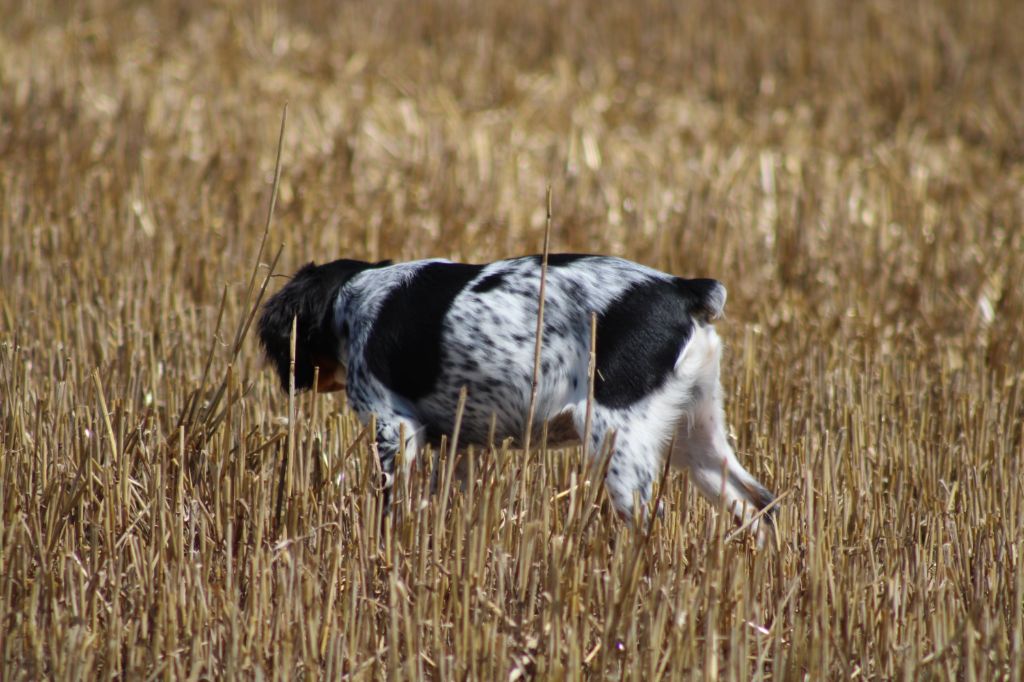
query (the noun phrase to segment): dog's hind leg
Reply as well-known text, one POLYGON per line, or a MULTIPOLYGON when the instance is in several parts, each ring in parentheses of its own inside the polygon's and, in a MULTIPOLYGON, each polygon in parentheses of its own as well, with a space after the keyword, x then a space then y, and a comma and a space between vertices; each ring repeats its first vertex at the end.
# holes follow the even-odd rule
POLYGON ((671 412, 663 408, 668 396, 658 395, 624 409, 615 409, 595 405, 589 448, 593 464, 598 466, 611 447, 605 480, 606 490, 615 509, 624 520, 631 523, 637 515, 642 521, 647 519, 654 483, 661 474, 666 447, 671 431, 670 422, 666 418, 671 412))
MULTIPOLYGON (((741 465, 728 441, 719 374, 720 368, 721 343, 713 327, 705 326, 697 329, 677 362, 676 373, 682 383, 690 386, 690 396, 677 425, 671 457, 673 465, 687 468, 697 489, 714 504, 722 504, 743 524, 774 502, 774 496, 741 465)), ((759 544, 763 543, 767 525, 773 522, 772 509, 760 518, 752 522, 751 529, 758 538, 759 544)))

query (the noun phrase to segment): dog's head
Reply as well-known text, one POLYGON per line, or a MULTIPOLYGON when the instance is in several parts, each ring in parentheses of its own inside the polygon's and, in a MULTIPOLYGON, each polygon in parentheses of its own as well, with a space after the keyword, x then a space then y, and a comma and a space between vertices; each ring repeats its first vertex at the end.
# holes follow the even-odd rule
POLYGON ((295 362, 295 386, 297 390, 312 388, 315 367, 320 367, 318 391, 336 390, 343 387, 336 379, 340 363, 340 341, 334 319, 334 308, 339 291, 353 277, 366 269, 383 266, 388 262, 375 264, 346 259, 340 259, 321 266, 312 262, 302 267, 285 286, 264 304, 259 322, 259 337, 268 359, 275 368, 283 389, 288 390, 291 358, 291 339, 293 319, 296 325, 295 362))

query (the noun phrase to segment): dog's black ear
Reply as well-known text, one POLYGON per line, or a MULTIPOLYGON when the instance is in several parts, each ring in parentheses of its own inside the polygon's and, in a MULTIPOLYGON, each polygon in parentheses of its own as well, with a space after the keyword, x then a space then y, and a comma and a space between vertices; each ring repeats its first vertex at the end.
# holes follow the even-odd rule
POLYGON ((312 387, 315 366, 321 364, 322 359, 337 359, 339 355, 339 341, 334 322, 334 306, 341 288, 353 277, 364 270, 376 266, 365 262, 343 259, 319 266, 312 262, 302 267, 287 284, 264 304, 258 326, 260 341, 268 359, 274 367, 283 389, 288 390, 291 356, 290 349, 293 320, 296 320, 295 386, 299 391, 312 387))
POLYGON ((686 301, 689 314, 705 322, 719 318, 723 313, 727 295, 726 287, 715 279, 691 279, 675 278, 676 290, 683 296, 686 301))

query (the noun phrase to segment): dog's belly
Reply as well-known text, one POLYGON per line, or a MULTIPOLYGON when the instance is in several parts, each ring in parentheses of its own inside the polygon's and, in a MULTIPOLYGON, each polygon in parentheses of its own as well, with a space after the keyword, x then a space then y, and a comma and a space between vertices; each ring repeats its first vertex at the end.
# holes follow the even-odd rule
MULTIPOLYGON (((504 382, 486 381, 466 381, 467 397, 458 426, 460 444, 482 446, 501 443, 508 438, 519 445, 525 430, 529 411, 530 393, 530 382, 504 382)), ((542 378, 534 412, 532 441, 536 444, 540 442, 547 422, 547 443, 551 445, 570 443, 577 439, 573 418, 575 401, 571 378, 561 374, 546 379, 542 378)), ((459 389, 452 387, 446 390, 437 392, 417 402, 418 419, 426 426, 429 438, 435 442, 443 435, 452 435, 456 428, 456 416, 458 409, 459 389)))
MULTIPOLYGON (((566 410, 547 420, 538 420, 533 429, 532 443, 535 447, 543 444, 551 448, 559 448, 577 445, 581 442, 575 426, 572 410, 566 410)), ((495 428, 492 440, 489 420, 481 429, 479 422, 466 422, 465 417, 459 431, 459 446, 488 447, 492 445, 500 446, 505 440, 511 440, 512 447, 522 447, 522 437, 525 425, 517 431, 495 428)), ((436 447, 440 445, 442 436, 449 436, 445 443, 449 443, 453 429, 450 420, 427 423, 427 441, 436 447)))

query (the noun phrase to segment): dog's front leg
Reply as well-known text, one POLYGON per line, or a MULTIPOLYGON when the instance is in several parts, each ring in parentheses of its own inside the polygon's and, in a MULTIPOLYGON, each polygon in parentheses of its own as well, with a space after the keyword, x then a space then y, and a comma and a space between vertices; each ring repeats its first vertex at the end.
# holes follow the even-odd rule
POLYGON ((384 477, 383 488, 388 489, 394 485, 395 461, 400 458, 406 471, 412 465, 419 451, 422 429, 420 424, 411 418, 393 414, 387 415, 374 414, 376 422, 376 441, 379 460, 384 477))
MULTIPOLYGON (((401 461, 404 472, 408 472, 423 445, 423 427, 414 418, 394 413, 373 413, 372 417, 376 423, 375 441, 382 473, 383 509, 386 514, 390 509, 394 486, 396 461, 401 461)), ((369 421, 370 415, 366 415, 365 421, 369 421)))

